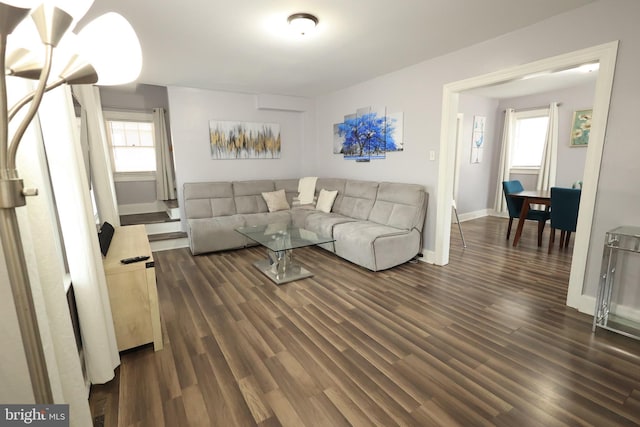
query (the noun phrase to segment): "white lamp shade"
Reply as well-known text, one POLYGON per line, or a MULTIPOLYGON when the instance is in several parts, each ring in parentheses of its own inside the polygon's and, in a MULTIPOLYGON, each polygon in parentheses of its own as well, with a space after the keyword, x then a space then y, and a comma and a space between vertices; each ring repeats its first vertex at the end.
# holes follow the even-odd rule
POLYGON ((126 19, 117 13, 109 12, 97 18, 85 26, 78 34, 79 55, 93 66, 99 76, 98 85, 114 85, 125 84, 136 80, 140 73, 142 66, 142 54, 140 44, 136 34, 132 27, 126 19))
POLYGON ((39 33, 33 20, 29 19, 24 19, 7 38, 7 53, 10 54, 17 49, 24 48, 40 56, 44 55, 44 47, 42 44, 39 33))
POLYGON ((48 6, 53 6, 58 8, 62 10, 71 16, 72 16, 74 23, 83 17, 91 6, 95 0, 41 0, 36 4, 44 4, 48 6))

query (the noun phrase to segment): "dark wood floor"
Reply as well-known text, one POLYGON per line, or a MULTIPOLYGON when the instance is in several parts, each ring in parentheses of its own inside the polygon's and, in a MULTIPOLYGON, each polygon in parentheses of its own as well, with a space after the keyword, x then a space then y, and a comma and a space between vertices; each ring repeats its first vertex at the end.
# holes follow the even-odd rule
POLYGON ((98 423, 107 426, 383 426, 404 425, 427 426, 611 426, 640 424, 640 342, 605 331, 591 332, 591 318, 565 306, 570 260, 569 252, 536 247, 535 226, 528 226, 517 249, 505 240, 506 219, 484 218, 463 223, 468 248, 463 250, 456 227, 452 228, 451 262, 446 268, 411 262, 384 272, 372 273, 315 247, 299 250, 296 258, 315 273, 315 277, 277 287, 250 265, 265 256, 259 248, 192 257, 187 248, 155 253, 165 348, 156 354, 150 345, 124 354, 117 379, 104 386, 93 386, 90 401, 98 423))

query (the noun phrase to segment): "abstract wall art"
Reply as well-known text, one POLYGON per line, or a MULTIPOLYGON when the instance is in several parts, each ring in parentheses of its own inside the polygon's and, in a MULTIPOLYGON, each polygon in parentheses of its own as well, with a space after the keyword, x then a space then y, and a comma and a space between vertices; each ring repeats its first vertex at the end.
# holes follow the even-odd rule
POLYGON ((232 121, 217 121, 211 120, 209 124, 211 159, 275 159, 280 158, 281 148, 280 125, 273 123, 238 122, 232 121))
POLYGON ((404 146, 403 137, 403 113, 387 114, 385 107, 375 107, 371 106, 357 109, 355 113, 344 116, 344 121, 333 126, 333 153, 342 154, 346 160, 369 161, 373 159, 384 159, 389 151, 403 151, 404 146))
POLYGON ((484 144, 485 129, 486 121, 486 117, 482 116, 474 116, 472 135, 471 158, 471 163, 480 163, 482 159, 484 144))

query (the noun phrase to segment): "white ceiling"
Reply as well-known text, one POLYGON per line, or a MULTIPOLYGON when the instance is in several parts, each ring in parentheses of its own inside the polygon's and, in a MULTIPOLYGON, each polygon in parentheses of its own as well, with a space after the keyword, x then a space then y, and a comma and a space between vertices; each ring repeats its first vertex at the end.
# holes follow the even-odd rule
POLYGON ((96 0, 86 17, 79 23, 79 29, 89 20, 109 11, 118 12, 130 21, 138 35, 142 46, 144 66, 138 83, 179 86, 253 93, 313 96, 344 88, 359 82, 486 40, 595 1, 588 0, 324 0, 315 2, 294 0, 96 0), (286 33, 286 17, 295 12, 314 13, 320 20, 316 33, 303 39, 292 37, 286 33))

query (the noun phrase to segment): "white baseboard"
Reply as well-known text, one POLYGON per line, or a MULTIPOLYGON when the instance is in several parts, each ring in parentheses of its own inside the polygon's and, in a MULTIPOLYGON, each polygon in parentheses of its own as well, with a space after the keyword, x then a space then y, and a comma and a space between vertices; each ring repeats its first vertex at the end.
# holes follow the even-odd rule
MULTIPOLYGON (((612 305, 612 307, 615 311, 616 315, 636 322, 640 323, 640 309, 628 306, 620 305, 612 305)), ((574 308, 576 308, 581 312, 593 316, 595 311, 596 298, 592 296, 586 295, 582 295, 580 299, 579 306, 574 308)))
MULTIPOLYGON (((484 209, 476 211, 460 214, 458 214, 459 219, 461 223, 467 221, 483 217, 489 216, 493 210, 491 209, 484 209)), ((452 216, 452 223, 455 223, 455 216, 452 216)))
POLYGON ((189 247, 188 238, 184 238, 165 240, 163 240, 150 242, 150 246, 153 253, 154 252, 189 247))
POLYGON ((161 201, 155 201, 155 202, 131 204, 118 205, 119 215, 127 215, 147 213, 157 212, 161 212, 166 211, 166 205, 161 201))

